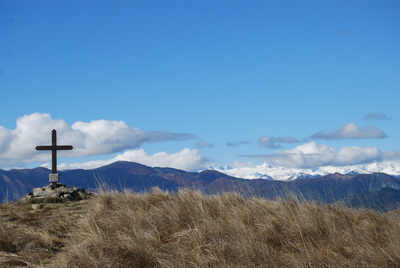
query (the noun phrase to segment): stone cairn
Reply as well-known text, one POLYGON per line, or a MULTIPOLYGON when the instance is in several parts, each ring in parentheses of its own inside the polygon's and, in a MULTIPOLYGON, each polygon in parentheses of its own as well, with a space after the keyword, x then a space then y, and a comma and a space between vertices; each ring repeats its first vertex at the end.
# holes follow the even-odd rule
POLYGON ((78 201, 88 199, 94 195, 90 192, 89 192, 82 188, 77 188, 75 187, 71 188, 67 188, 66 184, 60 183, 55 184, 51 184, 47 186, 33 189, 33 192, 28 193, 23 199, 30 203, 61 203, 73 201, 78 201))

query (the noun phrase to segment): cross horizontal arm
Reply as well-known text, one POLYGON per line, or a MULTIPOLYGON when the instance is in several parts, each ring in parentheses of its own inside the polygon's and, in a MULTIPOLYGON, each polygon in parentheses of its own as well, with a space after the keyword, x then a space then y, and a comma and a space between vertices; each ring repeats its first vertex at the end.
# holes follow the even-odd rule
POLYGON ((72 150, 73 148, 73 146, 69 145, 59 145, 55 146, 56 148, 56 150, 72 150))
POLYGON ((72 150, 73 148, 73 146, 69 145, 54 145, 52 146, 36 146, 36 150, 72 150))

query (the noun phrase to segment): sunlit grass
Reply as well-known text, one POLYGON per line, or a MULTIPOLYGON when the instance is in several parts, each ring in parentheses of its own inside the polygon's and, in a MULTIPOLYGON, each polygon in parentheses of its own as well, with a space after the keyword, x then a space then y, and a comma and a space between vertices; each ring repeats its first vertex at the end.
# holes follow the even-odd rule
POLYGON ((400 220, 395 214, 380 214, 366 210, 353 210, 339 206, 326 206, 301 202, 295 199, 271 201, 260 198, 244 198, 236 194, 206 196, 197 191, 183 190, 173 194, 156 189, 149 193, 137 194, 129 192, 104 192, 88 201, 65 204, 46 204, 45 208, 34 212, 25 204, 6 204, 1 206, 0 237, 0 251, 16 253, 26 263, 47 267, 397 267, 400 263, 400 220))

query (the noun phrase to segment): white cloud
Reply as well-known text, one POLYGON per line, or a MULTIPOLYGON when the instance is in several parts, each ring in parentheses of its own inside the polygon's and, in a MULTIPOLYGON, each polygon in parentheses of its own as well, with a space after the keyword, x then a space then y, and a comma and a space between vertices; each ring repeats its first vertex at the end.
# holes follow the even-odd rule
POLYGON ((33 114, 22 116, 16 120, 16 127, 13 131, 0 126, 0 165, 7 166, 11 163, 16 164, 49 161, 51 153, 45 152, 37 152, 34 148, 38 145, 49 145, 51 142, 51 129, 57 129, 57 140, 58 144, 68 144, 75 148, 71 151, 60 151, 59 155, 78 156, 86 156, 115 153, 124 150, 137 148, 144 143, 149 143, 167 141, 182 140, 194 138, 192 134, 178 133, 172 133, 164 131, 156 131, 146 132, 139 129, 128 126, 125 122, 119 121, 97 120, 86 122, 75 122, 71 126, 61 119, 53 119, 50 114, 33 113, 33 114))
POLYGON ((66 133, 65 139, 71 144, 78 144, 75 151, 75 155, 82 156, 112 153, 131 148, 137 148, 144 143, 148 143, 161 142, 171 140, 183 140, 195 137, 190 134, 172 133, 164 131, 157 131, 145 132, 137 128, 130 128, 125 122, 121 121, 95 120, 96 121, 84 122, 77 122, 72 125, 72 133, 66 133))
MULTIPOLYGON (((91 169, 99 167, 118 161, 126 161, 135 162, 154 167, 168 167, 190 171, 196 171, 205 168, 211 164, 209 159, 200 155, 196 149, 190 149, 186 148, 178 152, 174 153, 159 152, 149 156, 143 149, 134 150, 130 150, 118 155, 112 159, 70 164, 63 164, 59 165, 59 168, 64 169, 91 169)), ((42 166, 49 167, 49 163, 42 166)))
POLYGON ((353 146, 349 147, 342 147, 336 154, 334 165, 352 165, 357 164, 370 163, 376 161, 381 161, 384 156, 384 152, 380 151, 377 147, 368 148, 364 148, 353 146))
POLYGON ((342 126, 339 130, 332 130, 328 133, 325 131, 321 131, 314 134, 309 137, 312 139, 337 140, 346 139, 363 139, 382 138, 386 138, 387 136, 383 131, 378 128, 374 126, 367 126, 361 129, 355 124, 350 122, 346 125, 342 126))
POLYGON ((400 152, 388 152, 380 150, 376 147, 368 148, 357 147, 353 146, 349 147, 343 147, 338 150, 323 144, 318 144, 314 142, 310 142, 296 147, 294 149, 283 151, 268 155, 243 155, 243 157, 261 158, 272 165, 295 168, 315 168, 328 165, 335 166, 352 165, 376 162, 385 161, 392 161, 400 158, 400 152))
POLYGON ((5 152, 9 149, 11 138, 12 138, 11 131, 7 129, 2 126, 0 126, 0 154, 5 152))
POLYGON ((299 142, 296 138, 292 137, 277 137, 263 136, 258 139, 258 143, 262 146, 269 149, 275 149, 282 148, 282 146, 276 143, 295 143, 299 142))
POLYGON ((67 131, 69 127, 63 120, 53 120, 49 114, 43 114, 36 113, 19 117, 16 121, 16 130, 10 130, 3 128, 3 133, 5 129, 9 136, 7 140, 8 146, 6 150, 0 152, 0 160, 4 161, 17 160, 25 162, 29 162, 42 161, 47 158, 42 155, 37 153, 35 149, 36 146, 42 143, 49 144, 51 141, 51 131, 54 127, 61 132, 67 131))

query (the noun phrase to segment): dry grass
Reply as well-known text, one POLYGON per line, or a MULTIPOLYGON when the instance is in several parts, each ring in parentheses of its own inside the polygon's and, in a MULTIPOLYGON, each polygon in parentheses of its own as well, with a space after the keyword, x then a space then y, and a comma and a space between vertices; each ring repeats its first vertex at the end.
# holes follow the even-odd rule
POLYGON ((11 228, 7 227, 10 222, 21 221, 10 216, 7 222, 0 222, 0 250, 18 253, 25 262, 33 266, 52 267, 246 267, 400 267, 400 221, 397 215, 386 215, 364 210, 358 211, 336 206, 322 206, 310 203, 301 203, 295 199, 289 200, 269 201, 259 198, 245 199, 235 194, 207 196, 195 191, 183 190, 176 194, 155 190, 151 193, 144 194, 124 193, 102 193, 97 197, 88 201, 87 209, 80 210, 81 215, 67 206, 60 204, 59 208, 40 212, 39 217, 52 216, 51 225, 46 226, 46 221, 38 221, 31 230, 28 223, 18 222, 29 239, 24 239, 11 228), (36 258, 28 258, 27 253, 36 252, 36 258), (56 215, 59 219, 54 222, 56 215))
POLYGON ((36 210, 32 210, 32 204, 23 202, 13 203, 8 203, 0 205, 0 267, 9 267, 30 266, 35 267, 46 263, 60 251, 68 239, 71 233, 71 229, 78 221, 82 216, 89 201, 81 201, 81 202, 58 204, 45 204, 44 208, 36 210))

